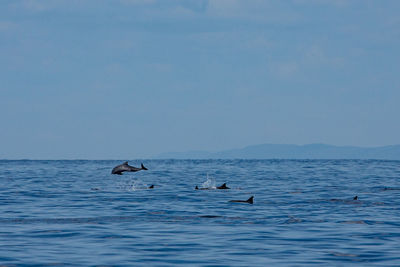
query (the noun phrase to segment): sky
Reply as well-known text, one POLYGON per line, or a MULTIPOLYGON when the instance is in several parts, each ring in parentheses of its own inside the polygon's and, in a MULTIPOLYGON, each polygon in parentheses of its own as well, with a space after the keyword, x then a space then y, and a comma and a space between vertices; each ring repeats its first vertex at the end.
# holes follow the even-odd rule
POLYGON ((299 144, 322 143, 334 145, 373 146, 400 144, 400 0, 335 0, 126 0, 0 0, 0 159, 133 159, 148 158, 163 152, 199 150, 217 151, 259 144, 299 144))

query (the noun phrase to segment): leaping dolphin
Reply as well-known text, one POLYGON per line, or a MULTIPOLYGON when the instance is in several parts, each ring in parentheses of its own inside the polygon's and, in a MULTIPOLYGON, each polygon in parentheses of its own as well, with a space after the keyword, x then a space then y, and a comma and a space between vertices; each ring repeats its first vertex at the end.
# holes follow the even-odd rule
POLYGON ((128 162, 124 162, 124 163, 113 168, 111 173, 113 174, 122 175, 122 173, 126 171, 129 172, 136 172, 142 170, 149 170, 142 164, 141 163, 141 168, 138 168, 128 165, 128 162))
POLYGON ((251 196, 248 200, 230 200, 229 202, 244 203, 254 204, 253 203, 253 198, 255 197, 251 196))

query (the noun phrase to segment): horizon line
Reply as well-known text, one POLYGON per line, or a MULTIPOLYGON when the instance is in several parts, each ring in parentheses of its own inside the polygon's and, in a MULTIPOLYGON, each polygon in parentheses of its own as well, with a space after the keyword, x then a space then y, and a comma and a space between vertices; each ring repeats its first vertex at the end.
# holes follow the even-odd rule
MULTIPOLYGON (((317 145, 340 148, 350 148, 371 149, 400 146, 400 144, 385 145, 377 146, 366 146, 344 145, 334 145, 322 143, 296 144, 281 144, 265 143, 261 144, 248 145, 238 148, 233 148, 216 151, 198 150, 174 151, 160 152, 152 156, 136 157, 129 160, 155 160, 160 159, 164 160, 171 159, 184 159, 179 157, 177 158, 173 157, 169 158, 166 158, 161 155, 166 154, 181 154, 197 152, 201 152, 211 154, 216 154, 230 151, 235 150, 241 150, 247 148, 258 146, 268 145, 277 146, 294 146, 301 147, 308 146, 317 145)), ((7 161, 39 160, 45 161, 56 160, 60 161, 64 160, 85 161, 91 160, 114 161, 119 161, 127 159, 103 158, 56 158, 32 158, 28 157, 12 158, 0 158, 0 160, 7 161)), ((332 160, 343 159, 356 160, 360 159, 369 160, 365 158, 339 158, 335 157, 331 158, 304 158, 272 157, 267 157, 265 158, 245 158, 247 159, 262 160, 260 159, 277 160, 289 159, 296 160, 306 160, 323 159, 332 160)), ((204 157, 197 158, 189 157, 186 159, 246 159, 244 158, 231 158, 227 157, 219 158, 212 157, 208 158, 207 157, 203 158, 204 157)), ((372 160, 380 160, 382 159, 376 158, 369 158, 372 160)))

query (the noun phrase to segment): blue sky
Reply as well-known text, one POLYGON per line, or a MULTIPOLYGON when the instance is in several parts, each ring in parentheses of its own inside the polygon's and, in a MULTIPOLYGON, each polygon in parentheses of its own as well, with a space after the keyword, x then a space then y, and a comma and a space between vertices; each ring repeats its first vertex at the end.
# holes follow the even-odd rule
POLYGON ((162 152, 200 150, 216 151, 261 143, 292 144, 325 143, 336 145, 376 146, 399 144, 400 130, 400 52, 400 1, 302 0, 281 1, 257 0, 42 0, 2 0, 0 6, 0 158, 65 159, 121 159, 146 158, 162 152))

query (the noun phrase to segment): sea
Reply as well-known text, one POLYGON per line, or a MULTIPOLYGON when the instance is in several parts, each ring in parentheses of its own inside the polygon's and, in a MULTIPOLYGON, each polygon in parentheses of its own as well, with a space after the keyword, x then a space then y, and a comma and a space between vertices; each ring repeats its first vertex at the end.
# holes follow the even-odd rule
POLYGON ((138 168, 142 162, 149 170, 112 176, 111 169, 126 160, 0 160, 0 266, 311 266, 400 266, 400 161, 364 160, 236 160, 130 160, 129 164, 138 168), (254 204, 229 200, 246 200, 254 195, 254 204), (224 183, 231 189, 225 190, 215 189, 224 183), (195 191, 195 186, 209 189, 195 191))

